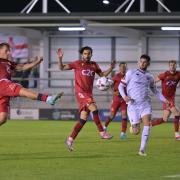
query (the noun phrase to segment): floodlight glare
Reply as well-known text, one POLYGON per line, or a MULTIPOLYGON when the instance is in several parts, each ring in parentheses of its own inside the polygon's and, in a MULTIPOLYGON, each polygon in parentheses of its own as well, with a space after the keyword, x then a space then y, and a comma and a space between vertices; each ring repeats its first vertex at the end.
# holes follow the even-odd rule
POLYGON ((61 31, 84 31, 87 29, 84 27, 59 27, 58 30, 61 31))
POLYGON ((104 5, 105 4, 109 4, 110 3, 109 0, 103 0, 104 5))
POLYGON ((161 27, 161 30, 166 30, 173 31, 174 30, 179 31, 180 29, 180 27, 161 27))

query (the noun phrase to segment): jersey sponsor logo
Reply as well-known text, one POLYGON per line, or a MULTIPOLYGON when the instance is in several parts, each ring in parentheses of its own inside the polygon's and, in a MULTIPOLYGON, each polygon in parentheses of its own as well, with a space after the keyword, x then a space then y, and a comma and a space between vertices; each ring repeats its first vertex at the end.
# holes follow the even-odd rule
POLYGON ((176 84, 176 82, 174 81, 167 81, 166 84, 168 86, 175 86, 176 84))
POLYGON ((87 70, 82 70, 82 75, 87 76, 91 76, 92 78, 95 74, 95 72, 89 69, 85 69, 87 70))

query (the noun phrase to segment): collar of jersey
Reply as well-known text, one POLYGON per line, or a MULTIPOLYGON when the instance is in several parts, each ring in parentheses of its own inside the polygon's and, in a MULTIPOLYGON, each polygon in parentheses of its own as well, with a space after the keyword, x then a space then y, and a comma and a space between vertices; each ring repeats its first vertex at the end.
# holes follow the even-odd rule
POLYGON ((140 69, 137 69, 138 71, 144 74, 146 73, 146 70, 144 71, 140 69))

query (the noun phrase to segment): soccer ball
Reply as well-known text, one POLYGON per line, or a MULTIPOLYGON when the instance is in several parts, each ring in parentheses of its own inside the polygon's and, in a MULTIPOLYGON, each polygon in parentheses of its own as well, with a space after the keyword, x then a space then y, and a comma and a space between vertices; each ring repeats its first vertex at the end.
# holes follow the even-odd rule
POLYGON ((129 129, 131 134, 138 135, 140 132, 140 124, 133 124, 135 125, 131 125, 129 129))
POLYGON ((110 79, 106 77, 101 77, 97 79, 96 84, 97 89, 101 91, 105 91, 108 90, 113 83, 114 82, 110 79))

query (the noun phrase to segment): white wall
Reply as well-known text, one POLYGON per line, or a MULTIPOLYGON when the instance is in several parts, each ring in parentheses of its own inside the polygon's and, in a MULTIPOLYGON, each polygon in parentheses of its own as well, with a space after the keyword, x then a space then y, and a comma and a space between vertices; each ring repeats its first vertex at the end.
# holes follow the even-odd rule
POLYGON ((137 60, 138 57, 139 59, 139 45, 138 47, 139 39, 137 38, 116 38, 116 59, 119 61, 127 61, 125 62, 137 60))
POLYGON ((172 59, 178 60, 179 56, 179 42, 178 38, 162 38, 154 37, 156 38, 151 37, 150 39, 149 37, 149 46, 148 44, 149 50, 149 54, 151 57, 153 61, 164 60, 164 61, 168 61, 172 59))
POLYGON ((93 48, 93 55, 92 60, 94 60, 98 62, 111 62, 111 39, 109 38, 83 38, 82 41, 82 46, 89 46, 93 48))

